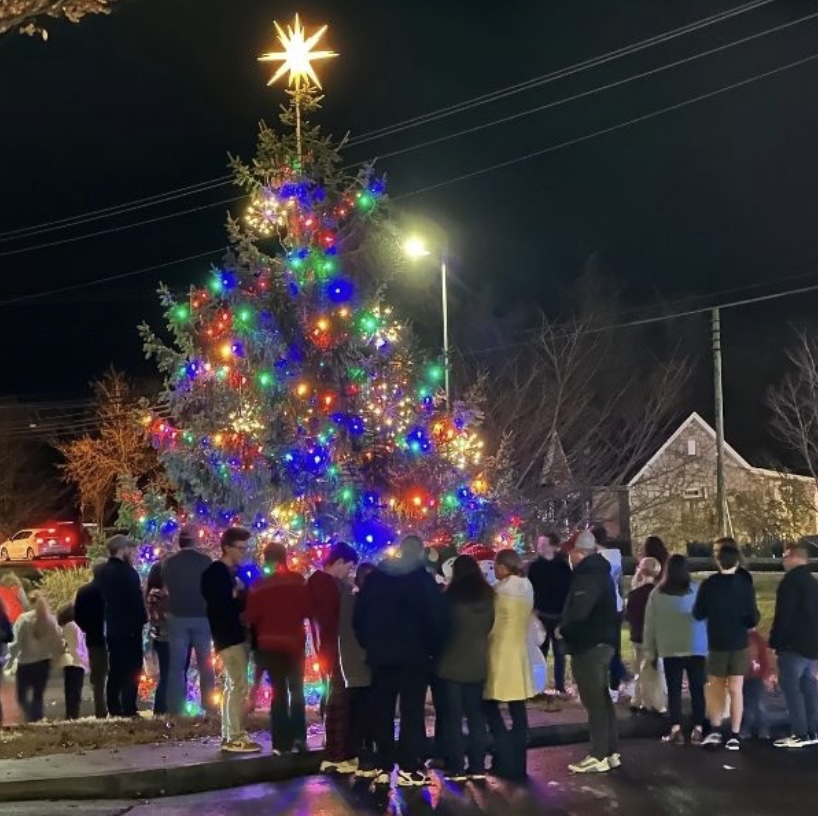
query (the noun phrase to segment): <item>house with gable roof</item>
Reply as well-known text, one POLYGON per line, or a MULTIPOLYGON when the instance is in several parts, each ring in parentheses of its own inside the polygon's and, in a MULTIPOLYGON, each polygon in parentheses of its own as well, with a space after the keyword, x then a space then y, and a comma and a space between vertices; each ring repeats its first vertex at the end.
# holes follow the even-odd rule
MULTIPOLYGON (((695 411, 678 428, 621 489, 596 491, 591 515, 594 522, 603 524, 611 537, 640 542, 649 534, 659 535, 673 549, 682 551, 687 543, 709 541, 718 536, 716 504, 716 431, 695 411)), ((724 449, 728 528, 740 543, 761 544, 814 535, 818 529, 818 490, 812 478, 753 466, 725 441, 724 449)))

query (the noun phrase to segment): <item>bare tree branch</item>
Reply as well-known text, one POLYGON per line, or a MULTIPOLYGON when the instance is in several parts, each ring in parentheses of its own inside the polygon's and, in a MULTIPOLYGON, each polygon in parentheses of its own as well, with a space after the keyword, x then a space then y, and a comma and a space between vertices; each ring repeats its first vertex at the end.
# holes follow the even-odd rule
POLYGON ((45 40, 48 36, 41 22, 43 17, 62 18, 74 23, 78 22, 84 17, 91 14, 109 14, 114 0, 3 0, 0 4, 0 34, 16 30, 27 35, 39 35, 45 40))

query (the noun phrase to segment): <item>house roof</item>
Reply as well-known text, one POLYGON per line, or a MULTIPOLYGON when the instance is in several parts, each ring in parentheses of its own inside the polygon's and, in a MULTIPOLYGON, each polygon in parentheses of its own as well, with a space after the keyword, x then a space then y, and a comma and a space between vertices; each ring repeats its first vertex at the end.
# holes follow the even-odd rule
MULTIPOLYGON (((697 412, 693 412, 666 441, 632 478, 628 483, 628 487, 635 485, 661 456, 692 424, 696 425, 716 442, 716 432, 697 412)), ((772 478, 780 478, 785 475, 792 478, 813 483, 813 477, 790 473, 784 474, 775 470, 753 466, 749 463, 730 445, 725 440, 724 445, 726 454, 734 459, 739 466, 760 475, 772 478)))
MULTIPOLYGON (((632 478, 628 484, 629 488, 641 480, 650 468, 679 437, 692 425, 697 425, 716 442, 716 432, 697 412, 693 412, 665 442, 632 478)), ((733 448, 725 441, 724 446, 725 452, 735 460, 741 467, 751 470, 756 470, 733 448)))

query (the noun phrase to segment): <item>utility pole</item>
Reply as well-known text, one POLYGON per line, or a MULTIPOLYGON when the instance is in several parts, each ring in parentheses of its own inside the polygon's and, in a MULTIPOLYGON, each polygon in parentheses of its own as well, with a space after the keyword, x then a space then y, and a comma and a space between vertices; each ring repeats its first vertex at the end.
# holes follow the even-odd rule
POLYGON ((719 307, 712 309, 712 342, 714 377, 714 399, 716 434, 716 482, 717 524, 720 537, 726 535, 727 525, 724 461, 724 418, 722 376, 722 361, 720 311, 719 307))

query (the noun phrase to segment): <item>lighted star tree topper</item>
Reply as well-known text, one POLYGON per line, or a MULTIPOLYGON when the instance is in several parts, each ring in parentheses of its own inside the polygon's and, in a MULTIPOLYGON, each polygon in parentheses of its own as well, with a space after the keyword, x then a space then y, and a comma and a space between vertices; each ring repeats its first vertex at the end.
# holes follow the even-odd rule
POLYGON ((302 152, 301 135, 301 95, 312 87, 323 88, 313 65, 313 61, 331 58, 338 56, 336 52, 329 50, 314 50, 328 29, 326 24, 308 37, 297 13, 293 25, 287 25, 285 32, 278 22, 274 22, 281 51, 271 51, 258 58, 260 62, 274 62, 281 63, 269 81, 268 86, 272 85, 288 73, 288 87, 292 89, 296 113, 296 130, 299 160, 302 152))

